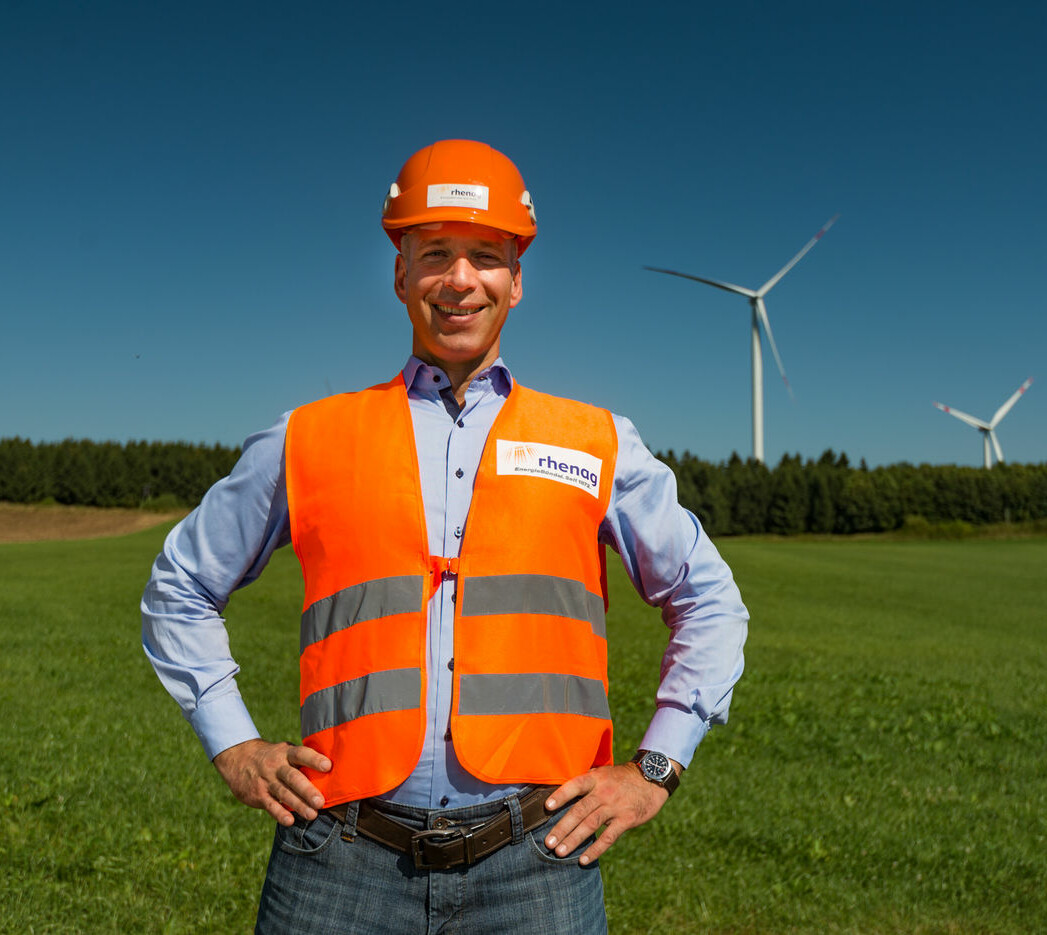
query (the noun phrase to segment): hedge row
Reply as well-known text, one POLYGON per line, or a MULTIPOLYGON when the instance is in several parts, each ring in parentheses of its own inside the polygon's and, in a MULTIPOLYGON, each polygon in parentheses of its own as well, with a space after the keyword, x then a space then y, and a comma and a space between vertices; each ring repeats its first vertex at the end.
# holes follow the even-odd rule
POLYGON ((126 444, 80 440, 36 444, 17 438, 0 440, 0 500, 25 503, 52 500, 59 503, 108 507, 137 507, 157 502, 193 506, 215 481, 228 474, 239 455, 239 449, 183 443, 133 442, 126 444))
POLYGON ((934 524, 958 521, 975 525, 1036 520, 1047 518, 1047 465, 998 464, 989 470, 967 467, 903 463, 870 469, 864 463, 853 469, 845 455, 828 450, 816 461, 786 455, 775 468, 734 455, 726 464, 710 464, 686 452, 678 457, 671 451, 657 455, 673 469, 678 481, 680 502, 697 514, 711 535, 758 533, 790 534, 879 532, 897 529, 916 516, 934 524))

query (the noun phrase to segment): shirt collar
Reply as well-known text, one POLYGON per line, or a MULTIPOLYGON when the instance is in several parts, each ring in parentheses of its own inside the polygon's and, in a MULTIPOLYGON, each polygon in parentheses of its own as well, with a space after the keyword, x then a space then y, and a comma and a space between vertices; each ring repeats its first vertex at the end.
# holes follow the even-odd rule
MULTIPOLYGON (((409 391, 424 395, 439 395, 440 391, 449 387, 450 382, 445 372, 439 367, 430 365, 413 355, 408 358, 402 372, 405 385, 409 391)), ((471 390, 475 384, 478 388, 488 385, 499 395, 507 397, 512 389, 514 381, 511 373, 500 356, 490 366, 479 373, 470 386, 471 390)))

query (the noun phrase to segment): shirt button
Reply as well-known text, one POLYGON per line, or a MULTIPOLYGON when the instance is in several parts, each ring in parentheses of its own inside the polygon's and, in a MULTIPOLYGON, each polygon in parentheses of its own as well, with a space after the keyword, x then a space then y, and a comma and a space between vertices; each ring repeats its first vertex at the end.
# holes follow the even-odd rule
POLYGON ((434 374, 433 376, 433 380, 435 383, 439 383, 441 379, 440 375, 438 374, 434 374))
POLYGON ((456 596, 457 598, 456 592, 452 592, 451 598, 452 602, 452 603, 456 603, 456 596))
POLYGON ((457 538, 461 538, 462 534, 462 530, 460 526, 455 528, 454 532, 454 536, 457 538))
POLYGON ((460 479, 464 476, 464 471, 460 468, 455 471, 455 476, 460 479))
POLYGON ((452 658, 448 661, 447 665, 448 669, 452 671, 454 670, 454 659, 452 658))
POLYGON ((449 802, 449 797, 443 796, 440 800, 440 805, 443 807, 447 806, 449 802))
POLYGON ((464 427, 464 421, 460 419, 456 422, 457 426, 461 428, 464 427))
POLYGON ((445 733, 444 738, 445 742, 450 742, 451 740, 451 732, 449 728, 445 733))

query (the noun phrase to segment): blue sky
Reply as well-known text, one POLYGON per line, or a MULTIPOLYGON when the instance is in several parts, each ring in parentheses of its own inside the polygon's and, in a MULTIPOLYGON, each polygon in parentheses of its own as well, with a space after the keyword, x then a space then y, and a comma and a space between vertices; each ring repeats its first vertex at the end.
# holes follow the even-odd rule
POLYGON ((1046 6, 1032 3, 771 3, 614 5, 522 4, 214 3, 8 2, 0 16, 0 437, 181 440, 235 444, 298 403, 390 378, 410 352, 409 323, 390 286, 394 252, 378 226, 381 199, 406 156, 438 137, 487 140, 516 160, 535 199, 540 231, 524 262, 524 297, 503 333, 503 354, 521 383, 604 405, 633 419, 652 449, 688 449, 713 462, 750 452, 749 309, 743 298, 641 269, 658 265, 756 288, 769 278, 836 212, 840 221, 767 297, 769 316, 796 399, 787 395, 765 344, 766 457, 844 450, 852 461, 981 464, 979 433, 933 408, 933 399, 987 419, 1027 376, 1038 379, 997 430, 1008 461, 1047 461, 1047 306, 1040 288, 1047 252, 1046 6))

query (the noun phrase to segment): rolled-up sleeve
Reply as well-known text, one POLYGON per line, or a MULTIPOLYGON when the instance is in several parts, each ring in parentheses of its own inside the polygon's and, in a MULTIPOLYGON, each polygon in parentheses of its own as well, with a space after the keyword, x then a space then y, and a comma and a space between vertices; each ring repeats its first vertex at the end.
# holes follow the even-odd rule
POLYGON ((259 736, 234 681, 239 669, 231 653, 223 613, 232 592, 258 578, 275 549, 290 541, 283 461, 284 438, 288 414, 273 426, 246 439, 241 456, 230 475, 216 483, 206 494, 198 507, 171 531, 154 565, 141 602, 143 648, 162 683, 177 702, 211 758, 230 746, 259 736))
POLYGON ((619 553, 632 582, 645 601, 659 608, 670 633, 662 664, 655 712, 640 746, 657 750, 687 766, 711 724, 726 724, 733 688, 743 672, 743 651, 749 616, 730 570, 695 516, 678 504, 675 478, 670 469, 651 455, 630 420, 614 416, 620 443, 611 501, 601 529, 601 539, 619 553))

